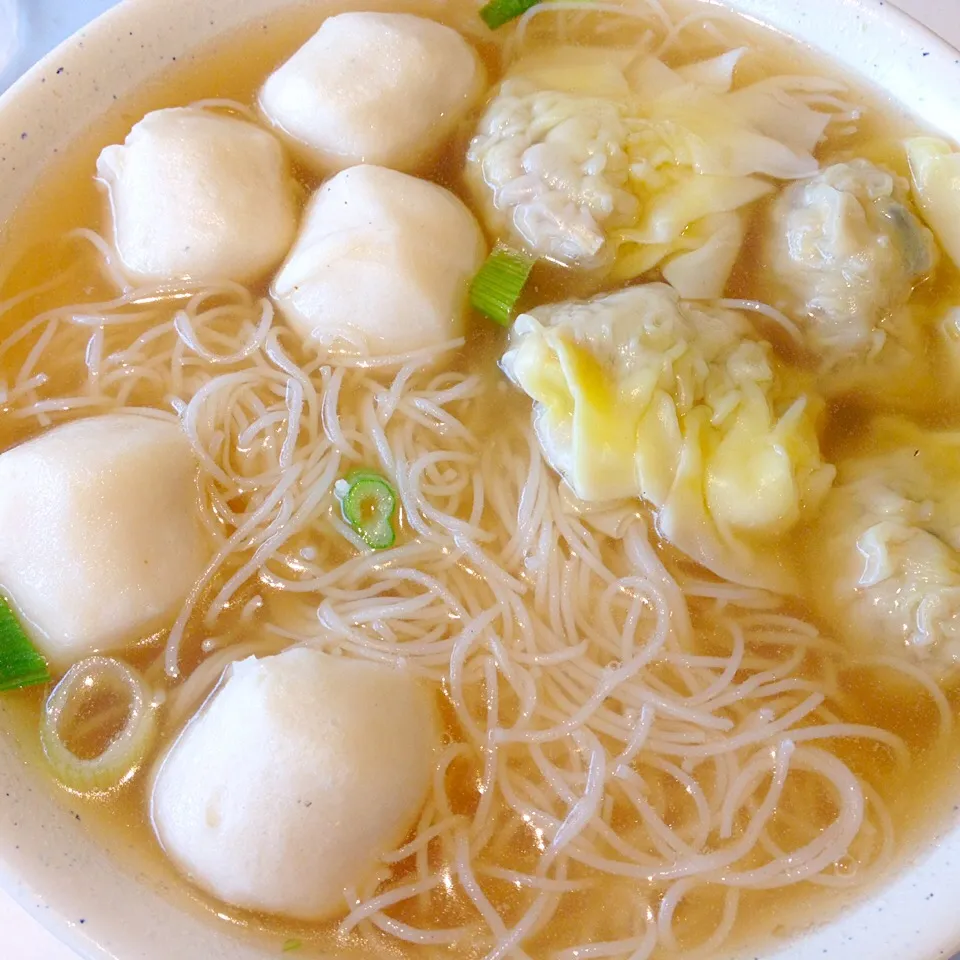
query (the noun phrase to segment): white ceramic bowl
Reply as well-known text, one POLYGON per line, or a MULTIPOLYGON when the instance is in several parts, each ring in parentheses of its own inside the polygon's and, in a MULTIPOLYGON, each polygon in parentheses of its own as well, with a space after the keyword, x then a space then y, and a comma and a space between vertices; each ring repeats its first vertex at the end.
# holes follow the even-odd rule
MULTIPOLYGON (((54 799, 36 771, 25 765, 5 728, 3 702, 0 698, 0 884, 82 956, 97 960, 260 960, 278 952, 234 937, 227 927, 182 910, 163 891, 139 875, 127 857, 114 858, 89 835, 70 810, 54 799)), ((166 0, 127 0, 57 49, 0 98, 0 229, 53 153, 79 136, 115 100, 166 68, 172 55, 181 58, 226 32, 267 15, 300 5, 299 0, 202 0, 173 4, 166 0)), ((883 0, 726 0, 727 4, 808 43, 886 91, 924 121, 960 140, 960 54, 883 0)), ((955 901, 960 883, 960 818, 958 814, 926 852, 898 874, 898 879, 858 907, 769 956, 769 960, 930 960, 947 957, 960 947, 960 914, 955 901)), ((328 6, 332 12, 346 5, 340 0, 314 0, 314 8, 328 6)), ((940 0, 951 10, 958 0, 940 0)))

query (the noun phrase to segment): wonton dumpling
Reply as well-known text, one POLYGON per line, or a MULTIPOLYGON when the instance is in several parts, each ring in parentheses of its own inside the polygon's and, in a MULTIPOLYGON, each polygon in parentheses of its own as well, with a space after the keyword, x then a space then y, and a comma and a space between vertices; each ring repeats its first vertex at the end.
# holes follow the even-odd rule
POLYGON ((810 179, 793 184, 783 192, 771 209, 767 253, 779 297, 778 303, 801 324, 808 347, 821 358, 826 387, 833 393, 863 387, 888 394, 892 383, 910 376, 910 367, 921 358, 924 347, 918 324, 905 305, 914 286, 933 271, 937 254, 932 235, 909 209, 906 185, 890 173, 862 159, 828 167, 810 179))
POLYGON ((635 278, 657 267, 684 298, 720 297, 743 243, 749 206, 774 189, 767 177, 791 179, 813 173, 819 166, 812 154, 830 119, 793 97, 795 78, 777 77, 736 89, 735 70, 743 49, 674 69, 655 57, 638 57, 634 47, 560 47, 526 56, 513 64, 481 119, 468 151, 466 179, 492 231, 511 233, 517 242, 538 255, 622 279, 635 278))
POLYGON ((914 196, 925 220, 934 231, 943 248, 956 265, 960 268, 960 152, 955 150, 945 141, 931 137, 918 137, 907 141, 905 145, 910 166, 914 196))
POLYGON ((137 641, 171 622, 184 599, 213 554, 198 514, 197 463, 189 443, 178 424, 141 415, 113 414, 79 420, 57 427, 0 455, 0 590, 12 600, 41 652, 58 665, 65 665, 96 650, 106 650, 137 641))
POLYGON ((347 912, 344 887, 363 885, 382 865, 380 858, 400 845, 414 824, 428 793, 440 731, 431 694, 411 673, 385 665, 328 655, 312 649, 295 648, 273 657, 247 659, 230 666, 226 678, 159 764, 152 793, 152 819, 162 847, 189 879, 221 900, 238 907, 307 920, 322 920, 347 912))
POLYGON ((98 174, 109 190, 115 244, 124 269, 130 276, 144 282, 183 278, 205 281, 251 281, 259 279, 280 262, 294 239, 297 217, 297 192, 281 145, 275 137, 251 123, 194 107, 162 109, 148 114, 132 128, 123 145, 110 145, 101 152, 97 165, 98 174))
POLYGON ((360 166, 342 172, 322 186, 309 204, 298 239, 272 285, 271 294, 290 324, 311 342, 357 354, 391 355, 439 345, 463 334, 470 282, 482 263, 486 252, 485 240, 471 212, 451 193, 433 183, 380 167, 360 166))
POLYGON ((591 299, 539 307, 515 321, 510 348, 501 361, 504 370, 535 402, 535 428, 545 456, 581 500, 591 502, 641 496, 657 510, 659 532, 679 549, 722 577, 777 589, 792 589, 792 577, 771 556, 770 542, 789 531, 820 502, 833 477, 834 469, 821 461, 816 426, 821 404, 801 374, 783 366, 740 313, 683 301, 665 284, 650 284, 591 299))
POLYGON ((825 615, 844 625, 848 636, 864 649, 880 655, 908 653, 940 673, 960 662, 960 434, 928 432, 905 421, 889 420, 878 423, 863 446, 868 452, 839 464, 838 483, 826 498, 819 521, 810 535, 809 566, 814 598, 820 603, 825 615))
POLYGON ((260 106, 271 122, 291 139, 291 146, 317 173, 326 174, 367 162, 413 173, 431 159, 480 96, 486 73, 474 49, 455 31, 431 20, 403 13, 349 12, 327 18, 315 36, 268 78, 260 94, 260 106))

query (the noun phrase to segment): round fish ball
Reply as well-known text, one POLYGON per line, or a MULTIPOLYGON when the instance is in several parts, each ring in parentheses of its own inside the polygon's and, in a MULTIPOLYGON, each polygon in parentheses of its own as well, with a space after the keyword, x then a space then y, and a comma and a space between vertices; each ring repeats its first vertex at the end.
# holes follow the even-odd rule
POLYGON ((190 880, 220 900, 237 907, 306 920, 324 920, 347 912, 344 887, 364 885, 383 867, 381 858, 402 843, 414 825, 428 794, 440 733, 432 693, 409 672, 390 666, 328 655, 310 648, 292 648, 276 656, 233 663, 219 687, 160 762, 154 776, 151 804, 154 829, 166 853, 190 880))
POLYGON ((132 128, 123 145, 110 145, 101 152, 96 168, 109 193, 114 242, 124 269, 132 278, 144 282, 183 278, 208 282, 230 280, 244 283, 262 278, 283 259, 295 236, 297 219, 297 192, 282 146, 274 136, 254 124, 194 107, 165 109, 149 113, 132 128))
POLYGON ((407 14, 349 12, 328 18, 314 37, 268 78, 260 94, 260 107, 269 120, 288 137, 299 156, 319 174, 335 172, 360 163, 378 164, 414 173, 433 157, 481 95, 485 84, 485 71, 475 51, 455 30, 430 20, 407 14))
POLYGON ((70 422, 0 454, 0 589, 14 604, 41 653, 57 665, 66 665, 96 650, 106 650, 132 643, 169 624, 212 556, 212 547, 201 523, 197 483, 198 466, 189 443, 178 424, 143 415, 111 414, 70 422))
POLYGON ((316 193, 308 206, 298 239, 273 283, 271 294, 289 323, 308 341, 360 355, 392 355, 435 346, 463 335, 470 282, 483 261, 487 247, 476 219, 457 197, 438 185, 381 167, 358 166, 337 174, 316 193))

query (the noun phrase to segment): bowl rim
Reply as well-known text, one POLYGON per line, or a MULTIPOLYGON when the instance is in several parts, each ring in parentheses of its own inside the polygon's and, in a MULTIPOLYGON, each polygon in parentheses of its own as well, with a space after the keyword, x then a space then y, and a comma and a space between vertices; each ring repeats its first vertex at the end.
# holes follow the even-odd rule
MULTIPOLYGON (((102 74, 91 50, 114 51, 151 24, 158 32, 145 43, 146 53, 135 81, 110 67, 105 72, 120 83, 124 95, 168 65, 160 51, 193 49, 255 18, 302 4, 304 0, 200 0, 178 9, 179 23, 171 26, 162 0, 123 0, 54 48, 0 95, 0 239, 6 218, 56 147, 74 140, 83 126, 63 111, 80 100, 87 105, 86 115, 99 115, 108 109, 111 95, 97 88, 102 74), (30 104, 38 100, 40 88, 65 72, 82 77, 82 89, 60 89, 61 105, 46 124, 37 125, 30 117, 30 104), (38 133, 26 151, 10 132, 22 126, 38 133), (96 67, 87 75, 85 65, 96 67)), ((864 939, 879 947, 871 951, 876 960, 900 960, 905 949, 928 960, 960 950, 960 915, 945 896, 932 900, 918 899, 915 887, 928 885, 927 875, 960 878, 960 815, 956 816, 883 886, 827 924, 778 949, 760 950, 767 960, 810 960, 814 957, 861 954, 864 939), (915 939, 898 940, 889 929, 909 916, 915 939)), ((785 22, 818 13, 834 12, 841 27, 832 33, 808 24, 808 44, 845 63, 840 44, 860 40, 884 53, 899 52, 909 61, 902 69, 951 74, 960 82, 960 52, 913 15, 885 0, 782 0, 774 11, 769 0, 706 0, 713 5, 729 7, 780 30, 785 22)), ((165 960, 171 955, 166 945, 157 953, 143 947, 143 934, 128 929, 102 940, 107 927, 127 926, 108 908, 97 924, 69 920, 71 891, 41 892, 40 868, 26 868, 24 856, 11 857, 9 821, 0 795, 0 886, 29 914, 80 957, 96 960, 165 960)), ((960 98, 925 96, 926 79, 910 84, 899 67, 891 72, 874 62, 877 87, 916 91, 902 100, 912 113, 960 139, 960 98)), ((62 802, 43 796, 25 772, 5 731, 0 730, 0 769, 12 769, 18 798, 30 800, 42 816, 63 817, 62 802)), ((73 863, 117 874, 118 889, 129 898, 137 896, 138 880, 113 865, 108 852, 98 849, 85 850, 73 863)), ((216 931, 219 944, 209 949, 204 960, 262 960, 266 955, 216 931)), ((72 815, 50 832, 48 844, 36 843, 38 861, 55 870, 48 861, 61 840, 78 841, 72 815)), ((173 903, 155 892, 145 898, 144 913, 162 903, 153 932, 163 933, 163 918, 186 916, 173 903)), ((379 6, 359 0, 318 0, 331 9, 379 6)), ((424 0, 419 7, 442 9, 445 0, 424 0)), ((200 926, 215 930, 205 917, 200 926)), ((20 139, 30 139, 25 128, 20 139)))

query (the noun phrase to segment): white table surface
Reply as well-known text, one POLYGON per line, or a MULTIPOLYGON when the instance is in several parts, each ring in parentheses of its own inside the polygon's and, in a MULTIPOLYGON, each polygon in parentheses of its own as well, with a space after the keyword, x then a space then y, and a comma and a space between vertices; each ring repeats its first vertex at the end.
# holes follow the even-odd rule
MULTIPOLYGON (((87 22, 115 4, 119 0, 0 0, 0 93, 36 60, 87 22)), ((78 960, 74 953, 62 945, 0 890, 0 960, 78 960)), ((896 0, 899 6, 960 47, 960 0, 896 0)))

